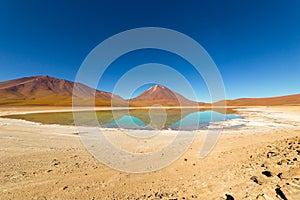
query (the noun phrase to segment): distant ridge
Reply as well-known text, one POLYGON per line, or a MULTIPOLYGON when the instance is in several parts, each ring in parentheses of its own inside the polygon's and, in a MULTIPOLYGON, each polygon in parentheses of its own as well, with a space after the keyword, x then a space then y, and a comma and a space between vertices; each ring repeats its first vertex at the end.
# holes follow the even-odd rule
MULTIPOLYGON (((151 106, 155 104, 159 104, 163 106, 210 106, 210 104, 192 101, 177 93, 161 85, 156 85, 143 92, 142 94, 134 98, 127 100, 125 100, 119 96, 111 93, 93 89, 81 83, 75 83, 71 81, 56 78, 47 76, 34 76, 1 82, 0 83, 0 106, 72 106, 72 96, 74 85, 76 85, 76 98, 80 99, 80 105, 88 105, 94 98, 95 93, 95 106, 111 106, 111 101, 113 101, 115 106, 151 106)), ((226 101, 227 106, 265 106, 288 105, 300 105, 300 94, 263 98, 243 98, 232 100, 226 100, 218 102, 216 104, 226 101)))
POLYGON ((300 105, 300 94, 292 94, 294 95, 280 96, 275 97, 259 98, 241 98, 233 100, 226 100, 227 107, 228 106, 270 106, 289 105, 300 105))

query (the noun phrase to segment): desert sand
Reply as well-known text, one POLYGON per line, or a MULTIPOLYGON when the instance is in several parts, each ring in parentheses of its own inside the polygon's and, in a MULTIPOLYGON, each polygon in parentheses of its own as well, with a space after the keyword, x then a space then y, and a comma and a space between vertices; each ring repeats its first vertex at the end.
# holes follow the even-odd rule
MULTIPOLYGON (((205 130, 198 131, 196 139, 187 151, 179 159, 169 166, 161 170, 149 173, 133 174, 117 171, 99 162, 87 151, 81 142, 76 128, 71 126, 45 125, 14 119, 0 118, 0 199, 233 199, 280 199, 300 199, 300 106, 285 107, 279 106, 277 107, 267 107, 237 108, 237 112, 244 118, 226 121, 224 126, 232 128, 225 128, 215 147, 211 153, 203 159, 199 159, 198 155, 205 136, 205 130)), ((0 115, 16 113, 38 112, 56 110, 67 110, 63 108, 27 108, 1 108, 0 115)), ((119 130, 111 130, 111 134, 117 134, 119 130)), ((119 145, 128 146, 125 141, 119 145)))

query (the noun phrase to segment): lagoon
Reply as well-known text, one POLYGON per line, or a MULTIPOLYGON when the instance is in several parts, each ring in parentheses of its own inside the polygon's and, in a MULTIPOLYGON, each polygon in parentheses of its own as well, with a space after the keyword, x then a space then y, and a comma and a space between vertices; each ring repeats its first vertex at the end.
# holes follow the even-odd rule
POLYGON ((179 130, 196 130, 205 128, 212 122, 217 122, 239 118, 241 117, 232 112, 226 113, 222 113, 210 110, 188 109, 140 109, 127 110, 109 110, 92 112, 94 111, 79 111, 75 112, 76 119, 74 123, 74 116, 73 112, 63 112, 41 113, 36 113, 13 115, 3 116, 7 118, 21 119, 34 122, 45 124, 73 125, 88 126, 98 126, 106 128, 138 129, 146 130, 157 129, 162 130, 166 129, 179 130))

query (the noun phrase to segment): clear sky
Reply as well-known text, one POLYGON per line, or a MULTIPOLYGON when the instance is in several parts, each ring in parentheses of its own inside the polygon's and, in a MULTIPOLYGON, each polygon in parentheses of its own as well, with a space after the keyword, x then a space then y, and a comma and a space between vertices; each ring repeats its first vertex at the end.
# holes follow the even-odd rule
MULTIPOLYGON (((147 0, 129 1, 83 1, 1 0, 0 5, 0 81, 35 75, 46 75, 73 80, 82 62, 89 52, 102 41, 115 34, 128 29, 151 26, 170 28, 181 32, 195 39, 206 49, 218 67, 223 78, 228 98, 274 96, 300 93, 300 0, 284 0, 206 1, 147 0)), ((136 52, 121 58, 115 62, 104 78, 108 83, 98 87, 109 92, 118 78, 132 66, 150 62, 157 62, 176 66, 184 74, 191 77, 192 82, 196 83, 201 82, 198 77, 193 78, 193 72, 185 61, 165 52, 151 50, 143 52, 136 52), (120 66, 128 65, 120 71, 120 66)), ((208 101, 207 95, 199 92, 199 100, 208 101)))

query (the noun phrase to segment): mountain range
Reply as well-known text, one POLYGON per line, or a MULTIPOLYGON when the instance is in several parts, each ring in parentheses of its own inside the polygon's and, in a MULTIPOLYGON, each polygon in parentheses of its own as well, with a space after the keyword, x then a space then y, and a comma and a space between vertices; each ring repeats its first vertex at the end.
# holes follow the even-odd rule
MULTIPOLYGON (((30 106, 34 105, 45 106, 72 106, 72 99, 73 89, 75 86, 76 92, 76 98, 80 99, 80 102, 82 106, 86 105, 93 100, 95 95, 95 106, 110 106, 112 101, 114 102, 114 106, 151 106, 154 104, 159 104, 163 106, 177 106, 181 105, 186 106, 207 106, 211 105, 201 102, 197 102, 190 100, 179 94, 161 85, 156 85, 143 92, 142 94, 132 99, 126 100, 119 96, 111 93, 97 90, 80 83, 76 83, 69 81, 46 76, 35 76, 31 77, 27 77, 3 82, 0 82, 0 106, 17 106, 26 105, 30 106)), ((226 100, 227 106, 260 106, 283 105, 300 105, 300 94, 296 94, 294 95, 265 98, 244 98, 232 100, 226 100)))

